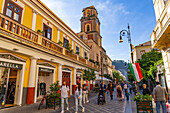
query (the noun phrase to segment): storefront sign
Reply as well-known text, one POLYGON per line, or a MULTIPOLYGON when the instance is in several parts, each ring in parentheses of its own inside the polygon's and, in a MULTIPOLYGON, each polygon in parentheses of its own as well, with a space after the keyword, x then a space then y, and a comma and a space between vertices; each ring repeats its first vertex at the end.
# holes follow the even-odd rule
POLYGON ((53 69, 41 68, 40 66, 39 71, 52 73, 55 71, 53 69))
POLYGON ((11 63, 7 62, 0 61, 0 67, 15 68, 18 69, 22 69, 22 65, 20 64, 11 63))

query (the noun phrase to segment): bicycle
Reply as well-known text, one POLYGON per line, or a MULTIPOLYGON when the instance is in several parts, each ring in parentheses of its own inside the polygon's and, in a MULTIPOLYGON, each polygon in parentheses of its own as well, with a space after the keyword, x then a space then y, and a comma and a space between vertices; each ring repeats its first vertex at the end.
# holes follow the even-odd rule
MULTIPOLYGON (((45 91, 43 98, 42 98, 38 108, 39 111, 41 107, 44 103, 45 100, 46 102, 46 98, 47 96, 45 91)), ((50 91, 46 92, 49 93, 49 92, 50 91)))

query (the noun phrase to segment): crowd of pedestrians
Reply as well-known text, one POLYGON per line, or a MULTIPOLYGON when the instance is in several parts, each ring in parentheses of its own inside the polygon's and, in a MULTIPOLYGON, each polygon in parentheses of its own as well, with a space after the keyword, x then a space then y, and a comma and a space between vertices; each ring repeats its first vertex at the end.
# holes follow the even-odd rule
MULTIPOLYGON (((137 92, 139 92, 139 85, 135 82, 132 84, 127 82, 123 82, 115 84, 111 82, 110 81, 108 85, 106 85, 104 81, 98 86, 100 86, 98 95, 101 94, 102 94, 104 99, 104 104, 106 101, 106 93, 109 94, 110 94, 110 100, 113 100, 113 97, 114 89, 116 89, 116 92, 118 100, 121 101, 126 97, 127 101, 129 101, 129 97, 132 93, 133 90, 135 96, 136 94, 137 96, 137 92)), ((142 94, 144 95, 148 95, 153 96, 154 101, 156 104, 156 109, 157 113, 160 113, 160 106, 162 106, 162 109, 163 113, 167 113, 166 108, 166 103, 168 100, 168 94, 165 88, 161 87, 160 83, 158 82, 156 82, 156 86, 153 90, 153 92, 148 89, 146 84, 141 85, 142 87, 142 94)), ((81 107, 82 112, 86 111, 82 104, 82 102, 85 104, 89 102, 88 97, 88 85, 87 87, 85 83, 82 88, 80 84, 77 84, 75 90, 75 95, 74 93, 75 101, 75 113, 79 112, 78 111, 78 107, 81 107)), ((69 110, 69 105, 68 101, 69 95, 68 96, 69 88, 66 84, 66 81, 63 81, 63 85, 60 87, 61 93, 61 113, 64 113, 64 104, 66 104, 66 110, 69 110)), ((140 91, 141 93, 141 90, 140 91)))

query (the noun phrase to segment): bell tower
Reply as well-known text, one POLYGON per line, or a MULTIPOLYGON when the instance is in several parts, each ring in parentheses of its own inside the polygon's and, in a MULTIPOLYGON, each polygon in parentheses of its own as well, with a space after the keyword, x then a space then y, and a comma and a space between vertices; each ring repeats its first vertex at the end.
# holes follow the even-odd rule
POLYGON ((100 22, 98 18, 98 14, 97 11, 94 6, 92 6, 84 8, 82 12, 83 12, 83 15, 81 19, 80 18, 81 24, 81 32, 83 32, 87 34, 87 40, 91 40, 90 39, 94 41, 98 46, 102 46, 101 43, 102 36, 101 38, 100 33, 100 22))

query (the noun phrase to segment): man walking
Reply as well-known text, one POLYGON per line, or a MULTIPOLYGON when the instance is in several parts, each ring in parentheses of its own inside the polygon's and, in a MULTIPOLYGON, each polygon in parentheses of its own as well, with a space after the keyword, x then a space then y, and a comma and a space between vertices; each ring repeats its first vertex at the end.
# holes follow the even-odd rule
POLYGON ((104 85, 104 80, 100 86, 100 90, 102 90, 104 95, 104 102, 107 102, 105 101, 105 97, 106 93, 105 95, 106 91, 106 87, 107 88, 105 84, 104 85))
POLYGON ((156 104, 156 109, 157 113, 160 113, 160 106, 161 104, 162 108, 163 113, 167 113, 166 106, 166 102, 168 102, 168 95, 166 90, 164 89, 166 88, 161 87, 159 82, 156 82, 156 86, 153 91, 153 94, 154 100, 156 104))
POLYGON ((69 88, 66 84, 66 81, 63 81, 63 84, 60 89, 61 91, 61 106, 62 110, 61 113, 64 113, 64 101, 66 101, 67 109, 65 110, 69 110, 68 99, 68 94, 69 88))

